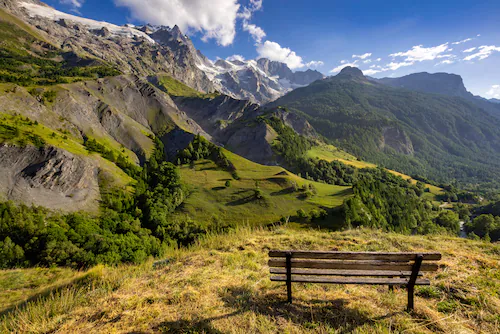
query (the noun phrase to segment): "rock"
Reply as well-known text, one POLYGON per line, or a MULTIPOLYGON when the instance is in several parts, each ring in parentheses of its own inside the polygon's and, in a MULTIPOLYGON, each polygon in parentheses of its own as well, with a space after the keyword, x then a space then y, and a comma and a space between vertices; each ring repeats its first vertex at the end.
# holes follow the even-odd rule
POLYGON ((98 202, 100 195, 98 181, 98 168, 88 159, 74 155, 66 151, 52 147, 37 148, 32 146, 21 147, 2 145, 0 149, 0 193, 8 200, 41 206, 66 212, 71 212, 83 210, 94 211, 98 210, 98 202))

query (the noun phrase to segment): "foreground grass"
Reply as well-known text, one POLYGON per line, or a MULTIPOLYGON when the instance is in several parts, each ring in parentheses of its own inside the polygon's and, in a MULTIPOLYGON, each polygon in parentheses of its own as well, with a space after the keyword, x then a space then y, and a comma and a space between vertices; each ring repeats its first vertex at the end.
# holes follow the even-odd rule
MULTIPOLYGON (((80 278, 74 283, 6 313, 0 326, 0 331, 8 332, 107 333, 154 332, 177 333, 328 333, 345 332, 368 333, 497 333, 500 329, 500 272, 498 266, 500 258, 500 246, 486 243, 443 236, 406 236, 371 230, 357 230, 342 232, 330 232, 313 229, 300 229, 290 226, 268 230, 242 227, 228 235, 216 235, 208 236, 189 249, 173 251, 168 255, 169 262, 162 267, 153 268, 150 262, 141 266, 123 266, 116 268, 97 267, 86 273, 73 273, 80 278), (291 305, 284 303, 286 292, 283 284, 270 282, 267 264, 267 251, 274 248, 368 251, 440 251, 443 255, 439 271, 431 276, 432 286, 417 289, 415 313, 405 313, 406 292, 397 288, 392 294, 385 287, 293 284, 295 302, 291 305)), ((21 270, 30 278, 31 270, 21 270)))

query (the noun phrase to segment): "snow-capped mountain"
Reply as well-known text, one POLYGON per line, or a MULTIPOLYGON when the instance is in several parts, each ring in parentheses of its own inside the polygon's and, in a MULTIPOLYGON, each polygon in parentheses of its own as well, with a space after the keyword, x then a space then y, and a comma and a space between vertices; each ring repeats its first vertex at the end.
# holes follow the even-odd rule
POLYGON ((238 99, 243 99, 262 104, 275 100, 293 89, 304 86, 324 77, 320 72, 311 70, 292 72, 286 64, 265 59, 253 60, 223 60, 211 61, 195 48, 190 38, 177 27, 156 26, 152 25, 136 26, 129 24, 122 26, 89 19, 59 11, 37 0, 24 0, 20 1, 4 0, 6 6, 45 33, 48 38, 70 52, 91 58, 99 59, 112 63, 124 73, 132 73, 143 77, 162 73, 166 73, 198 90, 207 92, 216 90, 238 99))
POLYGON ((286 64, 263 58, 257 60, 227 60, 219 59, 214 63, 197 50, 188 36, 183 34, 177 26, 172 28, 166 27, 154 27, 150 25, 138 28, 143 32, 147 33, 154 41, 175 51, 180 49, 184 49, 194 56, 197 68, 204 72, 219 92, 239 99, 243 99, 262 104, 275 100, 295 88, 306 86, 314 81, 324 78, 320 72, 311 70, 292 72, 286 64))
POLYGON ((324 78, 323 74, 317 71, 312 70, 292 72, 286 64, 274 61, 264 58, 257 60, 228 60, 220 59, 213 63, 205 58, 197 63, 198 68, 205 72, 215 85, 222 93, 227 94, 239 99, 248 99, 261 105, 274 100, 282 96, 288 92, 296 88, 306 86, 314 81, 324 78))

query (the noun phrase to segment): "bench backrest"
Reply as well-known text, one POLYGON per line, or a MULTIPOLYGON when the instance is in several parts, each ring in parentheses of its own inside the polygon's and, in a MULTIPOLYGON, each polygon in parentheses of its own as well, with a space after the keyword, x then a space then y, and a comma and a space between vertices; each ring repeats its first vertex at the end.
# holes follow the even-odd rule
POLYGON ((270 272, 274 274, 286 274, 287 264, 287 253, 291 267, 292 273, 296 275, 324 275, 347 276, 371 276, 402 277, 411 276, 416 261, 420 262, 417 275, 421 276, 422 272, 430 272, 438 270, 438 264, 433 262, 441 259, 441 253, 393 252, 349 252, 327 251, 299 251, 293 250, 287 251, 271 250, 269 253, 270 260, 269 261, 270 272))

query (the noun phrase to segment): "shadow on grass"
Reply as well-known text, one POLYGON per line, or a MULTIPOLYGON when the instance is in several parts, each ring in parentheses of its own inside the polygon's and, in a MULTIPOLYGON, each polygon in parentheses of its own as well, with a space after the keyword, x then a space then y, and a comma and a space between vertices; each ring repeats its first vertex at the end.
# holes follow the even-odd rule
POLYGON ((165 333, 211 333, 218 334, 223 332, 214 327, 213 321, 230 318, 239 314, 250 312, 273 319, 281 318, 300 326, 312 328, 322 325, 342 333, 351 333, 357 328, 366 324, 374 324, 378 321, 391 317, 402 312, 391 313, 371 319, 368 314, 348 306, 349 302, 345 299, 325 300, 308 300, 294 299, 294 303, 290 304, 285 301, 286 294, 277 293, 257 295, 250 289, 243 287, 232 287, 221 292, 220 296, 226 307, 233 308, 234 312, 219 316, 192 320, 180 319, 176 321, 163 322, 152 329, 165 333))
POLYGON ((285 188, 279 191, 273 192, 269 194, 272 196, 277 196, 291 194, 295 192, 294 188, 292 187, 287 187, 289 188, 285 188))
POLYGON ((84 275, 84 276, 76 278, 68 282, 54 286, 52 286, 30 296, 25 300, 7 308, 0 310, 0 318, 8 315, 13 312, 22 310, 30 303, 43 301, 45 299, 49 297, 53 294, 56 294, 66 289, 80 287, 91 284, 92 278, 88 275, 84 275))
POLYGON ((217 191, 223 190, 227 188, 224 186, 219 186, 217 187, 213 187, 212 190, 217 191))
POLYGON ((239 199, 226 203, 227 206, 236 206, 243 205, 248 203, 253 202, 257 200, 254 195, 253 195, 239 199))

